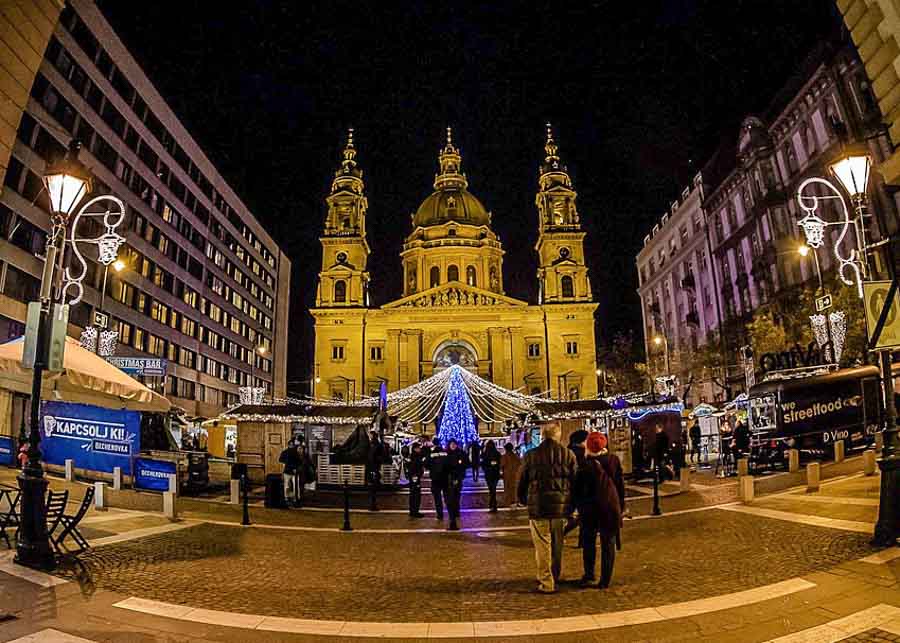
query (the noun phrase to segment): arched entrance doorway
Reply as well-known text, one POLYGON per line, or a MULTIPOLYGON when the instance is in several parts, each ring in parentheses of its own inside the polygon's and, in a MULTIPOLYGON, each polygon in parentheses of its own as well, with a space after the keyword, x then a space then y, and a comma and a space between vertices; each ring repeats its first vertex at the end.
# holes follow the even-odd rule
POLYGON ((433 355, 433 369, 435 374, 453 365, 458 365, 474 373, 477 373, 477 354, 473 346, 465 340, 453 339, 441 343, 436 349, 433 355))

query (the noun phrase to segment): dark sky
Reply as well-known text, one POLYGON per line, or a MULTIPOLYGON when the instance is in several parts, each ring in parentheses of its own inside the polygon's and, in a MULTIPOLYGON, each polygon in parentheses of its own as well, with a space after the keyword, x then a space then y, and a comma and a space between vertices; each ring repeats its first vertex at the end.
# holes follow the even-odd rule
POLYGON ((410 227, 409 215, 430 192, 445 126, 452 125, 472 191, 494 214, 494 228, 506 248, 505 273, 507 294, 535 301, 536 183, 546 121, 550 120, 577 189, 602 336, 641 326, 634 259, 644 235, 724 138, 734 138, 744 115, 761 112, 818 41, 842 36, 840 15, 831 0, 697 0, 594 2, 296 2, 122 1, 101 0, 98 4, 157 87, 219 169, 293 261, 289 379, 308 377, 312 341, 311 320, 306 309, 314 302, 325 198, 349 125, 354 127, 370 205, 368 225, 375 304, 397 298, 401 284, 398 251, 410 227))

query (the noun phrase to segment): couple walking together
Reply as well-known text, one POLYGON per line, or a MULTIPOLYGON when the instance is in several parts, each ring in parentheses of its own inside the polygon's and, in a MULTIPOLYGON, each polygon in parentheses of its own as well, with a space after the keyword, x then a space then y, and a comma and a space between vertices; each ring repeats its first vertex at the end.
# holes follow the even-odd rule
POLYGON ((621 465, 617 457, 607 452, 607 438, 601 433, 591 433, 586 441, 584 462, 579 464, 574 453, 560 443, 561 427, 557 421, 542 426, 543 442, 525 456, 518 488, 519 500, 528 505, 530 526, 537 568, 538 592, 555 593, 561 573, 565 526, 568 518, 577 510, 580 522, 584 572, 581 582, 582 587, 608 587, 611 579, 624 508, 624 482, 621 465), (601 572, 599 580, 595 577, 597 536, 601 540, 601 572))

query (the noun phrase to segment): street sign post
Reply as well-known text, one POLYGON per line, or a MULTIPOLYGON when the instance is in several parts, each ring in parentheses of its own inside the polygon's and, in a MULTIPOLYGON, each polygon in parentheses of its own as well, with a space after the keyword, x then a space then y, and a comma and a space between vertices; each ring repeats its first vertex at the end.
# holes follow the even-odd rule
POLYGON ((820 313, 832 307, 833 303, 832 301, 832 297, 829 293, 815 299, 815 303, 816 311, 820 313))
POLYGON ((869 350, 882 350, 900 347, 900 297, 895 296, 896 287, 892 287, 892 281, 872 281, 863 283, 863 299, 869 336, 869 350))

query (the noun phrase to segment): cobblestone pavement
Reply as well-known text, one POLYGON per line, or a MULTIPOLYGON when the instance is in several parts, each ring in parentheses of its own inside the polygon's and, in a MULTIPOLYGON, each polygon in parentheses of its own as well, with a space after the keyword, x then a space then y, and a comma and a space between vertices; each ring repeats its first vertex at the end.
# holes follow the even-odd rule
POLYGON ((733 592, 802 575, 862 557, 871 551, 865 536, 714 510, 627 523, 613 585, 608 591, 579 591, 572 582, 581 576, 580 559, 573 535, 566 550, 562 590, 552 597, 535 594, 533 550, 527 532, 464 534, 449 538, 427 534, 320 534, 206 525, 100 548, 82 557, 83 569, 59 572, 94 588, 163 601, 221 610, 301 618, 387 621, 428 620, 457 621, 543 618, 639 608, 733 592))
POLYGON ((900 639, 900 634, 894 634, 877 628, 873 628, 869 630, 848 638, 842 639, 840 643, 897 643, 900 639))

